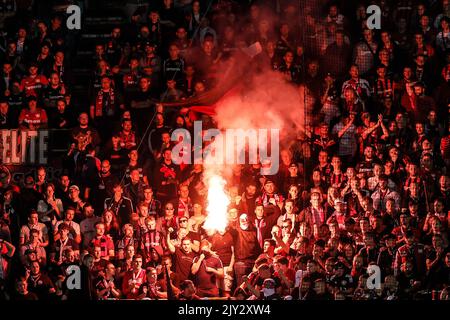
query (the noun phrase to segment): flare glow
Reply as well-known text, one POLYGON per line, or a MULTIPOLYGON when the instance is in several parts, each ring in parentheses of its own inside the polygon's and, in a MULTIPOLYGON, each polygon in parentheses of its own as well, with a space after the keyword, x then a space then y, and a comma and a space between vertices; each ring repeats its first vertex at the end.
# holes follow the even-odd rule
POLYGON ((207 200, 208 202, 206 210, 207 212, 207 217, 204 224, 203 229, 210 231, 215 231, 224 232, 227 226, 228 222, 228 216, 227 209, 230 202, 229 198, 224 189, 226 182, 223 178, 217 175, 214 175, 209 178, 208 183, 208 193, 207 200))

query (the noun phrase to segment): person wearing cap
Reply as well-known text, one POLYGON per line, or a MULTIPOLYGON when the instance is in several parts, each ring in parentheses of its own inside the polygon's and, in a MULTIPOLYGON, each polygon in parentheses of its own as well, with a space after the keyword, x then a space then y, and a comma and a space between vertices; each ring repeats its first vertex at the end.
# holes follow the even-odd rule
POLYGON ((258 197, 256 201, 258 203, 262 203, 265 208, 271 206, 278 206, 281 210, 283 203, 284 199, 283 195, 277 192, 275 182, 273 178, 267 177, 264 183, 264 190, 261 196, 258 197))
POLYGON ((28 108, 23 108, 19 116, 19 128, 23 130, 35 130, 45 128, 47 127, 48 119, 46 111, 44 109, 37 107, 37 96, 29 96, 27 102, 28 100, 28 108))
POLYGON ((348 212, 347 211, 347 204, 344 200, 343 198, 336 198, 334 202, 334 206, 335 210, 332 214, 327 220, 327 224, 331 223, 331 221, 335 220, 338 224, 341 230, 345 229, 345 221, 347 217, 348 212))
POLYGON ((149 41, 145 41, 147 42, 144 42, 142 47, 144 52, 142 56, 139 61, 140 67, 144 69, 148 67, 152 69, 153 74, 157 74, 159 75, 161 68, 162 63, 161 62, 161 58, 155 53, 156 45, 155 43, 149 41))
POLYGON ((76 185, 71 185, 69 188, 69 197, 71 201, 70 206, 74 208, 75 208, 75 216, 74 220, 77 222, 80 222, 82 218, 82 213, 84 205, 85 207, 86 202, 81 199, 80 196, 80 188, 76 185))

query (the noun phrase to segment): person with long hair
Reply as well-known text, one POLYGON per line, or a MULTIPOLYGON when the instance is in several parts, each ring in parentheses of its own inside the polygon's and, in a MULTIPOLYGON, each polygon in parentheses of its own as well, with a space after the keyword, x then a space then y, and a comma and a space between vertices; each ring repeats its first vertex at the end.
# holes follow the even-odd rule
POLYGON ((105 234, 110 236, 113 240, 115 242, 120 239, 119 238, 120 230, 119 225, 117 221, 117 219, 113 211, 111 210, 105 210, 102 215, 102 220, 105 225, 105 234))

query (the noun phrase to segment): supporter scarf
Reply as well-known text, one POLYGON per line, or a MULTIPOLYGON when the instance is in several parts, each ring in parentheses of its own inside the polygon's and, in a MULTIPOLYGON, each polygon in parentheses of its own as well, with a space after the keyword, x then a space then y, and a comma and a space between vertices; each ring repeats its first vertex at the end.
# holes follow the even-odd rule
POLYGON ((53 66, 53 70, 58 73, 58 74, 60 78, 60 83, 64 82, 63 81, 62 79, 64 71, 64 67, 63 63, 62 65, 57 65, 56 62, 53 66))
POLYGON ((262 198, 263 202, 263 206, 265 207, 269 205, 269 200, 273 197, 275 199, 276 203, 280 203, 284 199, 278 195, 279 194, 274 193, 271 198, 268 194, 264 192, 264 193, 261 198, 262 198))
POLYGON ((95 116, 97 117, 108 116, 108 110, 113 109, 114 109, 115 98, 114 91, 111 87, 108 93, 109 93, 109 98, 108 105, 106 110, 106 114, 103 114, 103 106, 104 102, 103 99, 104 93, 103 89, 99 90, 96 100, 95 111, 95 116))
POLYGON ((376 93, 378 96, 385 97, 392 96, 392 89, 393 91, 391 80, 389 79, 378 79, 376 85, 376 93))

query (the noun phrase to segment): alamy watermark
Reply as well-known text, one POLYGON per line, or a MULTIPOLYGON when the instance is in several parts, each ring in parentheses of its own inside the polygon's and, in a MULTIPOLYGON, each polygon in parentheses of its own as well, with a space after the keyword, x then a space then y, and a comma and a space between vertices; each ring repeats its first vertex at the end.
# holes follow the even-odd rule
POLYGON ((368 277, 366 283, 367 288, 370 290, 379 289, 377 290, 381 289, 381 271, 379 266, 375 265, 369 265, 367 268, 368 277))
POLYGON ((379 6, 375 5, 370 5, 366 10, 366 12, 369 16, 367 18, 366 24, 368 28, 369 29, 374 30, 372 29, 377 29, 377 30, 381 29, 381 10, 379 6))
POLYGON ((66 12, 69 15, 66 22, 66 27, 70 30, 80 30, 81 28, 81 9, 79 6, 75 5, 71 5, 67 7, 66 12))
POLYGON ((280 155, 279 129, 274 128, 268 129, 261 128, 255 129, 228 129, 224 130, 214 129, 203 130, 201 121, 195 121, 193 132, 194 136, 193 140, 190 131, 182 128, 174 130, 171 135, 171 141, 178 143, 172 149, 172 161, 176 164, 208 164, 212 165, 255 164, 262 163, 261 174, 266 175, 273 175, 277 173, 279 168, 279 153, 280 155))

